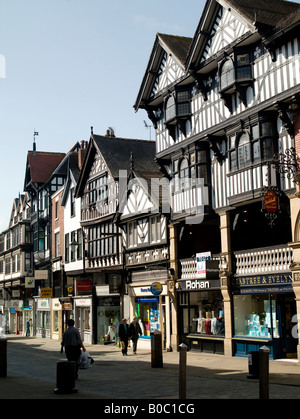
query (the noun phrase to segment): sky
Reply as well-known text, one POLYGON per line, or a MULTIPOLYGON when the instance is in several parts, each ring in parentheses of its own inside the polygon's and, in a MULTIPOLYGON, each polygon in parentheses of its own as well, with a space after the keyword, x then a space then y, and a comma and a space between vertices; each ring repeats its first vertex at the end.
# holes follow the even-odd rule
POLYGON ((206 0, 187 0, 183 3, 179 0, 84 0, 0 0, 0 197, 0 232, 8 228, 14 199, 24 192, 24 178, 28 150, 32 150, 34 131, 40 133, 35 138, 38 151, 66 152, 78 141, 89 140, 92 125, 95 134, 104 135, 108 127, 112 127, 119 138, 154 139, 154 129, 145 127, 144 120, 150 126, 150 122, 145 111, 141 110, 136 113, 133 107, 148 63, 157 32, 192 37, 193 38, 206 0))

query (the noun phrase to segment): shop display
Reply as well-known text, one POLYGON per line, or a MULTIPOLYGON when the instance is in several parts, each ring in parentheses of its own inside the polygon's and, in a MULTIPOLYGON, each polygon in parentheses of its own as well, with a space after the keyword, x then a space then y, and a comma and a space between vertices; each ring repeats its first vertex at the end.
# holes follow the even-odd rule
POLYGON ((242 336, 269 338, 279 338, 279 322, 276 315, 276 301, 273 299, 269 300, 269 296, 264 295, 258 296, 249 295, 245 296, 234 296, 235 331, 235 335, 242 336))
MULTIPOLYGON (((224 323, 223 302, 219 291, 213 291, 211 292, 197 292, 191 293, 190 298, 190 309, 191 323, 190 327, 189 332, 194 334, 211 335, 224 335, 224 323)), ((187 330, 186 326, 184 330, 187 330)))

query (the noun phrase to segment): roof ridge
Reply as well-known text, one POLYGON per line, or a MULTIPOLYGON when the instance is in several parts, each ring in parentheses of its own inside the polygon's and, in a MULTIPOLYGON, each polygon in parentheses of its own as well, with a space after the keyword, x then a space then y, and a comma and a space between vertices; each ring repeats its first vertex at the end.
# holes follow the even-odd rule
POLYGON ((146 143, 155 143, 155 141, 153 140, 136 139, 130 138, 117 137, 107 136, 103 135, 93 134, 93 137, 99 137, 109 141, 113 140, 130 141, 141 142, 146 143))

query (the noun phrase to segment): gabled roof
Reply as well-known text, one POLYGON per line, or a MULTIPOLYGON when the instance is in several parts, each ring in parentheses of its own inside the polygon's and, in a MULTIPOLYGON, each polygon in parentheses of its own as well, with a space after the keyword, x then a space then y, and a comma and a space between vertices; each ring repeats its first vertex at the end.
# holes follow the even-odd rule
POLYGON ((130 161, 131 155, 133 153, 134 163, 137 170, 150 171, 157 169, 157 165, 154 161, 155 153, 155 142, 151 141, 132 139, 126 139, 122 138, 93 135, 93 138, 107 165, 114 179, 118 179, 119 175, 119 170, 131 170, 130 161))
POLYGON ((157 33, 156 37, 150 57, 143 79, 134 107, 135 111, 144 107, 144 102, 151 93, 151 90, 159 72, 164 52, 166 52, 173 55, 184 72, 185 60, 192 41, 192 38, 157 33))
POLYGON ((76 197, 78 197, 82 194, 90 172, 94 159, 96 153, 100 153, 102 156, 114 180, 119 180, 119 170, 126 170, 129 174, 131 170, 131 155, 133 155, 136 171, 143 171, 145 176, 152 172, 157 171, 157 166, 154 160, 155 154, 155 141, 121 138, 109 136, 103 136, 92 134, 90 140, 86 158, 85 157, 84 165, 80 173, 77 185, 76 193, 76 197))
POLYGON ((197 70, 200 61, 204 51, 213 34, 213 26, 217 20, 220 9, 222 7, 239 21, 239 25, 243 29, 239 32, 245 37, 253 35, 253 40, 257 41, 259 37, 272 36, 284 28, 290 27, 300 21, 300 4, 294 2, 282 0, 207 0, 203 9, 194 37, 190 38, 179 37, 171 35, 157 34, 147 67, 141 85, 134 107, 135 111, 141 108, 147 108, 147 105, 150 101, 154 106, 159 103, 157 98, 151 97, 152 89, 159 71, 163 56, 163 50, 173 54, 184 70, 186 79, 190 76, 190 72, 197 70))
MULTIPOLYGON (((300 5, 294 2, 283 0, 227 0, 225 1, 250 22, 248 23, 258 23, 269 26, 273 28, 276 28, 281 25, 284 21, 289 20, 292 18, 297 20, 297 15, 300 10, 300 5)), ((299 14, 298 17, 299 20, 299 14)))
POLYGON ((217 12, 220 6, 234 14, 248 29, 250 33, 257 33, 264 37, 273 34, 280 27, 290 25, 300 18, 300 4, 284 0, 207 0, 197 28, 188 54, 186 60, 186 66, 187 70, 192 68, 197 65, 200 58, 199 55, 203 49, 207 41, 207 36, 210 32, 217 12))
POLYGON ((65 153, 45 152, 38 152, 28 151, 27 162, 27 169, 25 177, 25 189, 26 191, 26 186, 29 182, 38 183, 46 183, 54 171, 61 162, 65 156, 65 153))

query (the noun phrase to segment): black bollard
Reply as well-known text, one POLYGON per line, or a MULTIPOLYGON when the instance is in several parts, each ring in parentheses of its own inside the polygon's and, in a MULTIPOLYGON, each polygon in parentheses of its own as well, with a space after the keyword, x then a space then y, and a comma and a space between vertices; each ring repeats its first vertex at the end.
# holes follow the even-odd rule
POLYGON ((63 361, 57 363, 57 367, 56 388, 54 389, 54 393, 58 394, 62 394, 75 393, 79 391, 75 387, 76 367, 76 363, 72 361, 63 361))
POLYGON ((259 349, 259 399, 269 399, 269 356, 270 350, 268 347, 264 346, 259 349))
POLYGON ((0 338, 0 377, 6 377, 7 375, 7 339, 4 338, 0 338))
POLYGON ((183 344, 183 343, 179 345, 179 350, 180 354, 179 359, 179 399, 186 399, 186 371, 187 351, 187 345, 183 344))
POLYGON ((151 336, 151 367, 154 368, 162 368, 163 366, 162 344, 162 335, 160 331, 159 330, 155 330, 155 331, 151 336))

